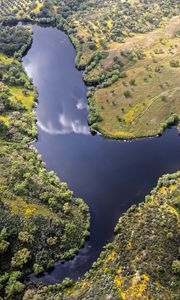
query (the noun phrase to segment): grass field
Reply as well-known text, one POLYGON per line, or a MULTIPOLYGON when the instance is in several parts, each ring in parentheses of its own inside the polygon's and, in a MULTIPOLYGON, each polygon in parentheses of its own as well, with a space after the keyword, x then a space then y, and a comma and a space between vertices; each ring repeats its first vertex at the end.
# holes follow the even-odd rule
POLYGON ((128 38, 124 44, 111 48, 108 52, 108 56, 99 63, 98 67, 89 72, 86 78, 99 76, 99 74, 105 72, 112 67, 114 62, 113 58, 118 57, 123 64, 122 71, 125 72, 125 77, 119 79, 113 84, 105 88, 96 88, 93 97, 98 115, 100 115, 102 121, 98 123, 98 130, 108 136, 119 138, 130 138, 155 135, 161 132, 165 124, 172 115, 175 114, 175 119, 179 119, 180 113, 179 97, 180 89, 179 79, 180 77, 180 50, 179 35, 175 34, 180 31, 180 17, 175 17, 170 20, 166 26, 149 33, 128 38), (143 58, 138 59, 134 56, 138 50, 143 54, 143 58), (128 55, 124 55, 125 51, 128 55))

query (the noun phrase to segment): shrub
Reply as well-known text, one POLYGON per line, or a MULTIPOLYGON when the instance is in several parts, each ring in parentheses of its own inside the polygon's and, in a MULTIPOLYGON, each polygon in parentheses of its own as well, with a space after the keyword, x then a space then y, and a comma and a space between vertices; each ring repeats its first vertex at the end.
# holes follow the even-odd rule
POLYGON ((180 261, 178 260, 174 260, 172 264, 172 270, 174 274, 180 274, 180 261))
POLYGON ((123 94, 126 98, 128 98, 132 97, 131 92, 129 90, 125 90, 123 94))

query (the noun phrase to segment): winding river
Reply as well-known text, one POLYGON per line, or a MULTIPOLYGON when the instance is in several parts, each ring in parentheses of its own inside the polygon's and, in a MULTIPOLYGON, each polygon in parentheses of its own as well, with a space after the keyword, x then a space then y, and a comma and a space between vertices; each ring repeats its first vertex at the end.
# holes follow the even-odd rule
POLYGON ((58 262, 52 270, 37 278, 32 275, 30 279, 50 284, 57 282, 67 277, 74 279, 84 274, 91 266, 98 256, 103 246, 113 239, 113 228, 121 215, 133 204, 143 201, 146 194, 150 192, 161 175, 174 172, 180 169, 180 139, 175 128, 166 130, 162 137, 137 140, 129 142, 104 139, 101 135, 92 136, 89 131, 87 120, 88 109, 86 95, 86 87, 82 79, 82 73, 75 68, 75 50, 66 34, 54 28, 41 27, 33 25, 33 43, 31 48, 23 59, 24 67, 38 89, 39 95, 39 102, 37 108, 38 132, 38 140, 35 145, 46 164, 48 170, 54 170, 62 180, 66 181, 77 197, 82 197, 90 207, 91 217, 91 234, 85 245, 74 259, 66 262, 58 262))

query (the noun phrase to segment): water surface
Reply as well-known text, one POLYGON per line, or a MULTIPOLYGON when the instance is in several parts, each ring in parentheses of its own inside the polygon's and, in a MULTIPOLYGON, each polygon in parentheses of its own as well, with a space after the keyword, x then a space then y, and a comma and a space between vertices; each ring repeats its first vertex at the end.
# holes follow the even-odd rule
POLYGON ((98 256, 104 245, 113 238, 113 229, 119 218, 132 204, 143 201, 145 196, 156 184, 159 177, 166 173, 171 173, 180 169, 180 139, 175 128, 166 130, 162 137, 158 138, 144 139, 129 142, 104 139, 101 135, 92 136, 89 131, 87 120, 88 109, 86 95, 87 90, 82 78, 82 73, 75 68, 75 51, 66 34, 54 28, 44 28, 37 26, 33 26, 33 45, 23 60, 26 71, 33 81, 39 92, 39 102, 37 108, 38 130, 38 140, 35 145, 47 166, 48 170, 54 170, 60 178, 68 183, 69 188, 73 190, 76 197, 82 197, 90 207, 91 217, 91 234, 85 246, 73 260, 64 263, 58 262, 52 272, 43 274, 38 280, 48 283, 55 283, 68 276, 74 279, 84 274, 91 266, 98 256))

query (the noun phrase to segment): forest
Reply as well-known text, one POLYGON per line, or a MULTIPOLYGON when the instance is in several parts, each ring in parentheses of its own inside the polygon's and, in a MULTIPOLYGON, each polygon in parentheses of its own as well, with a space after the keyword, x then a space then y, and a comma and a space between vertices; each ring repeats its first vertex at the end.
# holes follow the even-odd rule
POLYGON ((33 272, 38 274, 49 268, 60 259, 69 259, 79 251, 89 233, 90 219, 89 209, 83 200, 75 198, 65 182, 61 182, 53 171, 49 172, 37 151, 31 144, 37 137, 36 116, 34 110, 38 97, 38 92, 23 68, 22 57, 32 44, 32 31, 30 26, 13 26, 19 21, 55 26, 67 33, 76 49, 76 67, 84 71, 83 77, 88 87, 89 115, 88 121, 92 132, 99 132, 105 136, 118 139, 130 139, 141 137, 159 135, 170 125, 175 124, 179 126, 180 112, 179 100, 180 56, 180 0, 112 0, 108 1, 98 0, 44 0, 38 1, 12 0, 2 0, 0 4, 0 168, 0 188, 1 192, 0 209, 0 299, 44 300, 49 299, 66 300, 80 299, 165 300, 179 300, 180 260, 179 243, 180 173, 163 176, 159 181, 156 188, 146 197, 144 202, 136 206, 132 206, 120 219, 115 229, 115 240, 105 247, 100 256, 83 278, 75 282, 67 278, 57 285, 28 287, 24 283, 24 278, 33 272))

